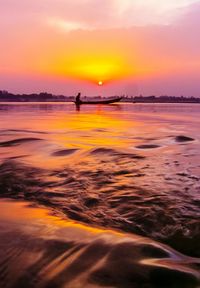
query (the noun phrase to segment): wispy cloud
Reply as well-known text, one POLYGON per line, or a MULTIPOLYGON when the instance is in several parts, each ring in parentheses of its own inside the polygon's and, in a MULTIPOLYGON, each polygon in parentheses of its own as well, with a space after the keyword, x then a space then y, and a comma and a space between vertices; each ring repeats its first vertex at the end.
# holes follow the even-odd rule
POLYGON ((46 24, 56 29, 63 30, 61 31, 68 32, 78 30, 92 30, 90 26, 85 23, 73 21, 68 21, 62 18, 50 17, 49 16, 46 20, 46 24))
POLYGON ((56 9, 53 11, 50 10, 46 18, 47 18, 46 24, 58 29, 58 30, 62 30, 67 32, 81 29, 84 30, 107 29, 122 28, 129 28, 133 26, 164 25, 169 25, 174 23, 185 11, 191 5, 200 1, 198 0, 170 0, 166 1, 154 0, 123 0, 125 1, 117 0, 79 0, 69 1, 59 0, 56 9))
POLYGON ((198 3, 200 0, 169 0, 165 1, 155 0, 79 0, 28 0, 0 0, 0 18, 9 19, 10 22, 23 21, 31 20, 43 18, 48 19, 47 24, 56 26, 60 29, 68 30, 81 29, 99 29, 122 28, 133 26, 138 26, 170 24, 172 22, 181 14, 183 9, 190 6, 191 4, 198 3))

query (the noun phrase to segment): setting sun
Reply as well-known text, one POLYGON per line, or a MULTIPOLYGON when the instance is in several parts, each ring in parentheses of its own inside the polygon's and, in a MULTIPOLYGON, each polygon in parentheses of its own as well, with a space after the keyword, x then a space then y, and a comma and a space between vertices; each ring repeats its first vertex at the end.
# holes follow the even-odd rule
POLYGON ((79 62, 74 61, 73 65, 70 66, 75 68, 72 68, 68 73, 72 75, 74 74, 75 77, 80 78, 86 79, 93 82, 94 83, 98 83, 99 87, 103 85, 104 81, 108 81, 119 78, 123 75, 124 71, 123 72, 123 67, 124 65, 117 59, 113 59, 105 55, 104 57, 104 61, 94 58, 96 57, 91 57, 89 60, 87 57, 87 62, 81 57, 79 58, 79 62))
POLYGON ((85 50, 80 51, 74 55, 74 49, 70 53, 70 57, 68 58, 62 57, 64 56, 60 54, 54 63, 54 65, 49 66, 49 70, 58 75, 62 75, 66 77, 70 77, 75 79, 79 79, 100 86, 104 85, 109 82, 124 78, 129 75, 132 69, 128 65, 126 59, 122 54, 120 50, 117 53, 109 51, 94 51, 88 54, 89 46, 86 52, 85 50), (53 68, 54 71, 52 71, 52 66, 53 68))

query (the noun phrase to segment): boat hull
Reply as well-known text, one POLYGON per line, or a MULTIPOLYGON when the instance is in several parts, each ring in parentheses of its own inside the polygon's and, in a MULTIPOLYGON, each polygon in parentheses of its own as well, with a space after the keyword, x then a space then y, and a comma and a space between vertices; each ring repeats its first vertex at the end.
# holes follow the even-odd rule
POLYGON ((91 105, 98 104, 109 104, 116 103, 121 101, 122 97, 118 98, 105 100, 95 101, 80 101, 80 103, 77 103, 75 102, 76 105, 81 105, 85 104, 89 105, 93 104, 91 105))

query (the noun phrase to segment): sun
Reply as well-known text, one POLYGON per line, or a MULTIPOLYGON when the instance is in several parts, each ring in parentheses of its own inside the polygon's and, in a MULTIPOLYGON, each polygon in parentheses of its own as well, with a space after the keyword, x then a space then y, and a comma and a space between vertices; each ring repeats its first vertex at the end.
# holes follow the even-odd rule
POLYGON ((100 86, 104 85, 103 84, 103 81, 99 81, 98 84, 100 86))

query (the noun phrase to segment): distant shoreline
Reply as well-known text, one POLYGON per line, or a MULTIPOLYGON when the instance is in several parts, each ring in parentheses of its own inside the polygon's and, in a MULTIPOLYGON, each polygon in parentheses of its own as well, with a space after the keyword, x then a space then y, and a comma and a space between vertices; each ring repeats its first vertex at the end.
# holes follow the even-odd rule
MULTIPOLYGON (((0 91, 0 103, 4 102, 17 103, 27 103, 34 102, 32 103, 63 102, 71 102, 75 101, 75 96, 55 95, 54 95, 50 93, 44 92, 37 94, 38 93, 26 94, 14 94, 7 91, 1 90, 0 91)), ((124 95, 122 100, 120 101, 123 103, 143 103, 154 104, 159 103, 157 104, 166 103, 196 104, 200 103, 200 98, 195 97, 191 96, 190 97, 178 96, 166 96, 168 95, 160 96, 141 96, 143 95, 137 96, 132 96, 124 95)), ((115 96, 105 97, 100 96, 96 96, 90 97, 84 96, 83 95, 81 99, 86 100, 86 99, 95 100, 101 100, 116 97, 116 94, 115 96)))

